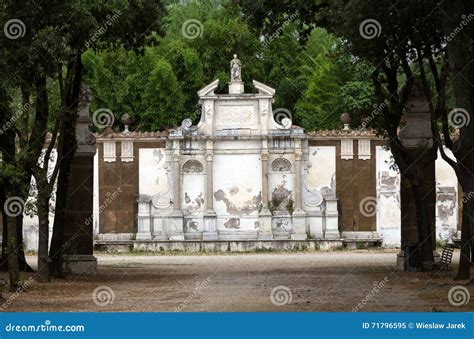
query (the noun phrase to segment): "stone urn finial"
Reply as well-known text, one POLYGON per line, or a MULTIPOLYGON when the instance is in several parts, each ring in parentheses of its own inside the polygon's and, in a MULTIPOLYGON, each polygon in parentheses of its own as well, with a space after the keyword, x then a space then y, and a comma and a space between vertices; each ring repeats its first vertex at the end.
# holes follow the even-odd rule
POLYGON ((344 127, 343 129, 345 130, 349 130, 350 129, 349 125, 351 121, 351 117, 350 117, 349 113, 345 112, 343 113, 342 113, 340 117, 340 121, 341 121, 344 127))
POLYGON ((131 114, 126 113, 122 115, 121 120, 124 125, 124 129, 123 133, 125 134, 129 134, 130 133, 129 128, 134 122, 134 119, 129 115, 131 114))

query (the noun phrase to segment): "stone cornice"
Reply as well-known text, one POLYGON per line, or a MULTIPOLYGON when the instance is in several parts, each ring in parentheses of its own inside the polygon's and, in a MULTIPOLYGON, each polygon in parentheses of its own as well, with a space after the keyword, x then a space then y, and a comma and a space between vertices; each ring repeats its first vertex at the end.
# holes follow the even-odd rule
POLYGON ((378 139, 383 140, 382 137, 376 135, 375 131, 371 129, 359 130, 347 130, 340 129, 336 130, 329 130, 311 131, 306 133, 309 139, 330 139, 353 138, 363 138, 378 139))

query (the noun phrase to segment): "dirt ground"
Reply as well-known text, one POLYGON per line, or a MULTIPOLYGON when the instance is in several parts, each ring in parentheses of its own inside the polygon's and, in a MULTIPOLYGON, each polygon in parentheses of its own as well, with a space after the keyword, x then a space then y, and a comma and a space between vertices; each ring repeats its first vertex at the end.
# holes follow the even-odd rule
MULTIPOLYGON (((406 273, 395 270, 396 251, 368 250, 303 253, 206 255, 125 255, 97 254, 100 273, 96 276, 71 276, 66 279, 55 279, 49 284, 41 284, 31 280, 25 293, 3 293, 7 301, 1 309, 5 311, 217 311, 418 311, 474 311, 474 300, 462 306, 454 307, 448 301, 448 292, 453 286, 464 285, 473 295, 474 285, 452 280, 450 273, 438 278, 422 273, 406 273)), ((27 257, 34 266, 35 257, 27 257)), ((31 275, 24 275, 23 279, 27 282, 31 275)))

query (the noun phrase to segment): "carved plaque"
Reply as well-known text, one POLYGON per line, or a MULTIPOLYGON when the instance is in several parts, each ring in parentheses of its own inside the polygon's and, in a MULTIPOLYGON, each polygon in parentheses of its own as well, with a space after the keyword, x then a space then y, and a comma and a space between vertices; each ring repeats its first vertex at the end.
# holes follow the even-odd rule
POLYGON ((219 107, 219 111, 217 124, 218 128, 251 128, 256 125, 255 116, 255 110, 254 105, 232 105, 224 106, 224 105, 219 107))

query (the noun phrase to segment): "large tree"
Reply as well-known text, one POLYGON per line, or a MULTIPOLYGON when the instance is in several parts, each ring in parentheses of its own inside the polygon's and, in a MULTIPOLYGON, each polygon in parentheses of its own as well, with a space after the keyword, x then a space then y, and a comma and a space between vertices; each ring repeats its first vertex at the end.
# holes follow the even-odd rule
MULTIPOLYGON (((411 154, 405 148, 399 138, 398 131, 402 126, 406 106, 416 78, 420 72, 420 62, 423 57, 418 51, 442 49, 444 40, 439 13, 434 13, 437 5, 431 1, 397 1, 394 5, 391 1, 333 0, 287 2, 273 6, 269 1, 263 0, 254 3, 244 0, 238 2, 247 14, 254 8, 259 8, 261 15, 253 19, 254 25, 266 35, 284 22, 285 17, 295 14, 300 16, 302 34, 310 27, 321 25, 341 38, 348 51, 356 60, 368 63, 372 68, 371 76, 376 102, 383 113, 370 118, 371 127, 375 128, 386 138, 400 172, 410 183, 416 205, 417 222, 420 247, 418 264, 425 260, 433 260, 432 242, 434 236, 431 232, 434 221, 429 216, 427 204, 425 200, 426 192, 423 168, 435 160, 438 148, 441 146, 439 138, 433 137, 433 146, 426 151, 416 155, 411 154)), ((311 95, 317 94, 316 89, 311 95)))
MULTIPOLYGON (((430 51, 425 51, 430 61, 428 65, 435 76, 435 85, 432 91, 428 91, 431 95, 431 106, 435 119, 442 121, 438 133, 443 135, 446 146, 452 151, 455 159, 451 159, 442 151, 442 156, 454 169, 463 191, 462 208, 461 256, 457 279, 470 279, 470 267, 474 259, 474 62, 474 2, 466 0, 443 1, 440 9, 441 11, 442 25, 446 39, 446 47, 440 52, 444 65, 450 70, 450 76, 447 82, 444 69, 438 72, 430 51), (456 105, 448 110, 443 99, 451 87, 456 105), (458 137, 452 139, 449 127, 458 129, 458 137)), ((434 135, 438 135, 437 130, 434 135)))
MULTIPOLYGON (((79 96, 83 70, 82 61, 82 53, 89 48, 98 49, 118 45, 131 49, 139 49, 145 42, 145 36, 151 31, 159 32, 164 8, 160 1, 116 1, 109 3, 98 1, 51 1, 39 3, 32 1, 5 1, 0 11, 0 22, 5 23, 5 34, 2 38, 1 45, 3 58, 2 71, 4 78, 14 78, 10 83, 13 91, 17 88, 21 93, 24 102, 33 98, 34 105, 25 109, 20 118, 16 119, 12 127, 16 134, 17 143, 15 148, 20 150, 13 164, 23 175, 23 184, 29 185, 31 176, 34 176, 38 193, 36 206, 39 218, 40 237, 38 259, 38 268, 41 281, 49 281, 49 263, 52 259, 53 273, 58 274, 62 266, 62 254, 64 246, 64 235, 63 228, 71 161, 76 147, 75 126, 79 96), (56 177, 58 181, 57 202, 51 247, 48 255, 49 202, 56 177), (48 174, 47 168, 51 158, 53 146, 57 148, 57 160, 52 176, 48 174), (51 93, 48 86, 49 82, 55 82, 56 93, 51 93), (51 103, 56 103, 56 107, 51 108, 51 103), (52 132, 48 138, 48 131, 52 132)), ((11 193, 7 191, 7 199, 11 193)), ((9 237, 13 236, 9 231, 9 237)))

